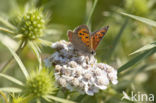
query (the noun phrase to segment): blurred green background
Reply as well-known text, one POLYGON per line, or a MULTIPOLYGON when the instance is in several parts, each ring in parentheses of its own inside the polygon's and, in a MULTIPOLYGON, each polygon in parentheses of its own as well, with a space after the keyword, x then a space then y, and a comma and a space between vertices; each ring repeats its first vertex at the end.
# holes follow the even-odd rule
MULTIPOLYGON (((101 28, 101 27, 109 25, 109 29, 106 35, 97 49, 96 54, 96 58, 97 56, 99 62, 103 62, 113 66, 117 69, 122 65, 138 54, 128 55, 143 46, 156 40, 156 30, 155 28, 137 21, 131 19, 120 14, 119 12, 124 12, 148 18, 156 21, 156 0, 99 0, 94 11, 91 21, 91 30, 92 32, 101 28), (121 30, 123 26, 123 30, 121 36, 119 39, 115 48, 113 46, 115 39, 121 30)), ((0 0, 0 16, 7 19, 15 25, 17 24, 14 22, 17 18, 17 16, 22 14, 24 10, 28 5, 38 8, 42 7, 45 14, 47 14, 48 21, 46 30, 47 29, 43 38, 52 42, 64 39, 67 40, 67 30, 71 29, 72 30, 79 25, 84 24, 86 21, 93 3, 93 0, 0 0)), ((118 92, 122 94, 122 90, 129 92, 132 90, 137 92, 137 91, 145 93, 152 93, 156 95, 156 53, 145 59, 130 67, 127 71, 122 73, 119 77, 119 84, 115 87, 118 92)), ((28 46, 20 55, 25 65, 28 69, 34 69, 38 64, 35 56, 28 46)), ((7 74, 12 75, 20 80, 23 80, 22 75, 17 64, 14 62, 10 67, 9 71, 7 71, 7 74)), ((0 66, 4 64, 11 56, 8 50, 0 43, 0 66)), ((42 57, 43 59, 50 55, 55 51, 49 47, 42 47, 42 57)), ((106 102, 110 103, 114 103, 114 101, 120 102, 120 98, 114 95, 109 97, 106 102)), ((4 79, 0 79, 0 86, 7 86, 14 85, 4 79)), ((12 38, 18 42, 18 39, 14 38, 11 34, 3 34, 12 38)), ((99 92, 99 98, 106 99, 106 95, 100 94, 99 92)), ((93 97, 87 97, 90 99, 94 99, 98 97, 91 98, 93 97)), ((2 34, 4 32, 0 32, 2 34)))

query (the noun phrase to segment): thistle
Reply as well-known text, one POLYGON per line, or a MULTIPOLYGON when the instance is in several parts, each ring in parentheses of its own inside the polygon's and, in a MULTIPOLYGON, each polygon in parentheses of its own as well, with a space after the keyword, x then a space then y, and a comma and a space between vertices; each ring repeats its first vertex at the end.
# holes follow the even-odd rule
MULTIPOLYGON (((28 45, 26 44, 30 45, 30 46, 36 55, 41 67, 41 60, 38 54, 39 54, 40 50, 41 43, 43 44, 41 45, 49 46, 50 42, 42 39, 39 37, 43 36, 44 31, 46 27, 45 26, 46 23, 45 18, 42 12, 42 9, 34 9, 29 11, 24 14, 23 15, 23 16, 19 18, 17 25, 17 27, 14 27, 16 31, 10 31, 9 29, 9 32, 13 33, 11 34, 16 34, 15 37, 20 39, 21 44, 20 42, 18 49, 16 51, 17 54, 20 54, 23 49, 28 45)), ((14 58, 10 58, 7 63, 3 66, 2 65, 2 70, 1 68, 0 72, 3 72, 7 70, 7 68, 6 68, 12 60, 14 58)))
POLYGON ((24 102, 24 98, 22 97, 17 97, 13 96, 12 99, 12 103, 22 103, 20 102, 25 103, 27 102, 24 102))
POLYGON ((54 94, 56 89, 54 85, 52 72, 50 73, 49 74, 48 69, 43 69, 40 71, 36 71, 32 72, 30 76, 26 82, 26 91, 24 91, 28 94, 31 94, 35 97, 42 97, 46 95, 53 94, 54 94))
POLYGON ((24 15, 22 18, 20 24, 19 22, 18 31, 19 34, 23 34, 23 36, 24 38, 35 39, 42 36, 43 35, 43 31, 45 27, 45 22, 44 17, 42 13, 42 10, 41 9, 37 10, 39 9, 36 9, 29 11, 25 14, 24 15))

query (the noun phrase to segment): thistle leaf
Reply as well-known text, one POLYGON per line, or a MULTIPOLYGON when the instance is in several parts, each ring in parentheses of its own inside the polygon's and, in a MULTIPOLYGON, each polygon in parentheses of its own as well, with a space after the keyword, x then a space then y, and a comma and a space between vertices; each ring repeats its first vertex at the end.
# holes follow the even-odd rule
POLYGON ((14 51, 5 43, 3 43, 9 50, 13 56, 20 67, 21 71, 22 71, 26 78, 28 78, 29 75, 24 65, 21 60, 15 52, 16 51, 14 51))
POLYGON ((35 44, 33 42, 29 41, 29 44, 36 56, 39 63, 39 70, 41 70, 42 66, 42 61, 40 56, 39 51, 35 44))
POLYGON ((121 12, 121 14, 122 14, 129 17, 139 21, 147 24, 152 26, 156 27, 156 21, 151 20, 143 17, 137 16, 130 14, 126 14, 128 13, 121 12))
POLYGON ((3 87, 5 88, 0 88, 0 91, 6 92, 11 93, 9 92, 14 93, 19 93, 23 91, 19 88, 11 87, 3 87))
POLYGON ((5 19, 1 17, 0 18, 0 22, 11 29, 15 29, 15 27, 5 19))
POLYGON ((65 103, 77 103, 72 101, 71 101, 61 98, 50 95, 45 96, 49 99, 51 99, 58 102, 65 103))
POLYGON ((131 55, 141 52, 145 51, 146 50, 152 49, 152 48, 156 47, 156 42, 155 42, 148 44, 144 46, 130 54, 131 55))
POLYGON ((15 83, 21 86, 24 86, 24 84, 20 81, 15 78, 5 74, 0 73, 0 76, 9 80, 13 82, 14 83, 15 83))
POLYGON ((118 71, 119 73, 127 69, 135 64, 145 58, 150 56, 151 55, 156 52, 156 48, 151 48, 153 49, 148 50, 143 53, 138 55, 123 65, 118 69, 118 71))

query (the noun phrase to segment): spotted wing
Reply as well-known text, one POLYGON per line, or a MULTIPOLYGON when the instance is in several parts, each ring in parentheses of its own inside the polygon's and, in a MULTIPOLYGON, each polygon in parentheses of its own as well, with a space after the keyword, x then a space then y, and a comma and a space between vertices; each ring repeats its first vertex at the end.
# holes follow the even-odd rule
POLYGON ((78 36, 78 37, 84 44, 85 45, 88 47, 90 47, 90 37, 88 27, 86 25, 82 25, 78 27, 75 31, 75 32, 78 36))
POLYGON ((89 52, 90 46, 90 36, 88 28, 86 25, 81 25, 77 27, 74 31, 75 32, 69 31, 68 32, 68 37, 70 42, 72 42, 72 43, 76 49, 86 52, 86 53, 89 52))
POLYGON ((100 42, 103 38, 107 31, 109 27, 107 27, 109 26, 105 27, 97 31, 92 33, 91 38, 91 47, 93 50, 97 50, 96 49, 98 46, 100 42))

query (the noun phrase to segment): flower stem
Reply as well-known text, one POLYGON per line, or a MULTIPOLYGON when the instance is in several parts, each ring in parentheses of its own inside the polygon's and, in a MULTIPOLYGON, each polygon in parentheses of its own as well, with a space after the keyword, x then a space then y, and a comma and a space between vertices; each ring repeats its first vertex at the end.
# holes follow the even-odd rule
POLYGON ((115 50, 119 43, 124 31, 128 24, 128 20, 130 19, 126 18, 125 19, 125 20, 120 29, 114 40, 111 48, 109 52, 109 53, 106 58, 108 59, 106 60, 111 60, 112 55, 115 51, 115 50))
POLYGON ((90 13, 87 20, 86 25, 88 25, 89 27, 91 20, 91 18, 95 9, 96 5, 98 0, 94 0, 94 3, 90 13))
POLYGON ((6 95, 2 92, 0 90, 0 96, 2 96, 5 102, 6 103, 8 103, 6 95))
MULTIPOLYGON (((18 56, 20 52, 24 49, 27 44, 27 39, 23 39, 20 44, 17 50, 16 51, 16 52, 18 56)), ((11 63, 13 60, 13 55, 2 67, 0 70, 0 73, 4 73, 7 69, 7 68, 11 63)))

